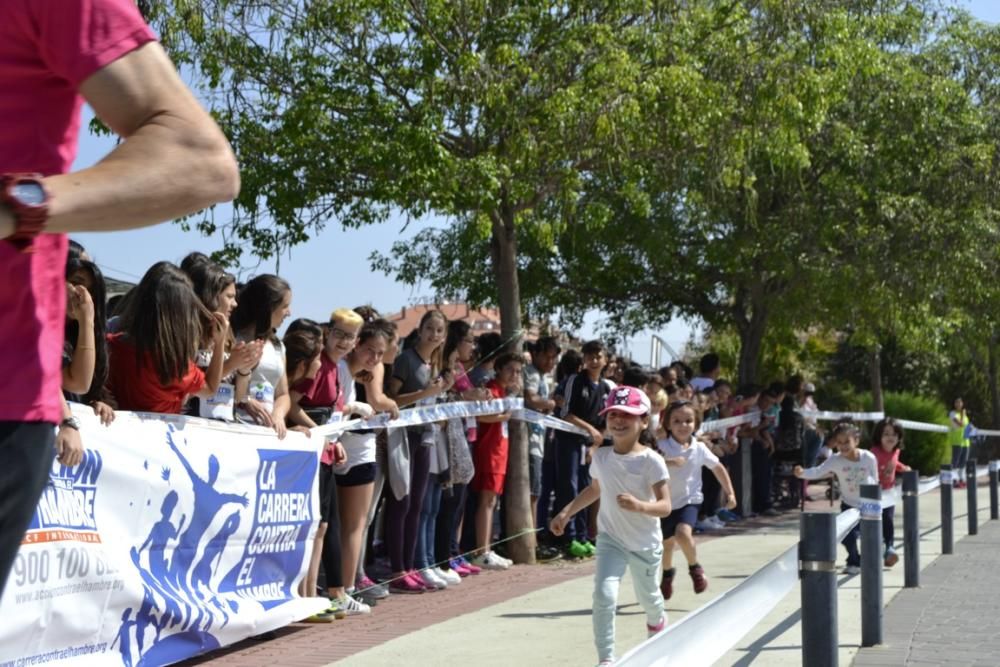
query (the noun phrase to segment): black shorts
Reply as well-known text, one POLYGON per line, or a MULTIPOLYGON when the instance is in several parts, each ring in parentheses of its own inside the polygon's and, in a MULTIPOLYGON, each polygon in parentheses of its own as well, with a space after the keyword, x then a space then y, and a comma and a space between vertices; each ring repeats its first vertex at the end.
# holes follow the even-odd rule
POLYGON ((689 504, 679 508, 674 508, 668 516, 660 519, 663 539, 667 539, 674 536, 678 525, 682 523, 694 527, 697 521, 699 505, 689 504))
POLYGON ((320 511, 321 522, 328 523, 333 513, 337 511, 336 496, 336 482, 332 465, 321 463, 319 471, 319 489, 320 511))
POLYGON ((336 482, 337 486, 346 487, 360 486, 365 484, 374 483, 376 475, 376 463, 372 462, 355 465, 343 474, 336 474, 336 482))

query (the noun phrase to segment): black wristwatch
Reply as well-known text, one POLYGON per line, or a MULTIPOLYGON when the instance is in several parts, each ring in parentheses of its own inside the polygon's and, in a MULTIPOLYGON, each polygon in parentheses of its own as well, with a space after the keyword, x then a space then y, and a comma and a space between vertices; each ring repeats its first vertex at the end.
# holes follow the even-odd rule
POLYGON ((59 427, 62 428, 66 427, 71 428, 77 431, 81 431, 81 424, 78 418, 74 416, 69 417, 65 418, 60 422, 59 427))

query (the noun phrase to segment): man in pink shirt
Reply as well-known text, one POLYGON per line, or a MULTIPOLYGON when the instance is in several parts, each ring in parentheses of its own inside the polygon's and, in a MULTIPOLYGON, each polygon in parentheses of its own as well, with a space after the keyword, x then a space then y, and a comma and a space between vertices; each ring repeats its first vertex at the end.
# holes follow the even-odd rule
POLYGON ((227 140, 181 80, 132 0, 0 0, 0 187, 0 389, 0 594, 51 467, 54 452, 62 465, 78 465, 83 453, 77 424, 62 398, 60 364, 66 300, 65 266, 68 232, 129 229, 170 220, 235 197, 239 188, 239 172, 227 140), (77 173, 67 174, 76 154, 81 108, 85 99, 108 126, 126 140, 98 164, 77 173))

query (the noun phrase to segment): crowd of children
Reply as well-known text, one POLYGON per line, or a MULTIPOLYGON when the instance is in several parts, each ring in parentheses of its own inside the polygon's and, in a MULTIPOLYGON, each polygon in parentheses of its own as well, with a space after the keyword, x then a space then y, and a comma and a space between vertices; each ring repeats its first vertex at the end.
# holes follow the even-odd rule
MULTIPOLYGON (((739 520, 730 473, 741 446, 751 446, 753 505, 742 513, 776 514, 775 502, 800 503, 802 484, 781 482, 784 463, 790 480, 837 476, 844 507, 859 506, 859 484, 879 480, 884 490, 885 564, 898 561, 893 545, 894 487, 904 435, 898 422, 888 418, 875 427, 872 451, 858 449, 859 433, 850 423, 837 423, 824 438, 836 453, 815 465, 824 433, 799 410, 815 409, 813 386, 796 377, 764 387, 748 384, 735 388, 721 376, 718 355, 705 354, 696 373, 681 361, 655 372, 614 356, 599 340, 564 352, 555 338, 543 337, 514 353, 495 332, 473 337, 470 325, 430 309, 413 332, 400 332, 370 306, 334 309, 325 322, 296 318, 277 334, 292 313, 293 288, 277 275, 259 275, 243 284, 205 256, 194 252, 177 265, 159 261, 126 296, 107 305, 103 275, 84 249, 74 243, 65 269, 69 293, 62 381, 67 399, 90 405, 106 425, 118 410, 181 414, 272 427, 279 438, 338 420, 385 414, 395 419, 402 408, 454 401, 523 397, 527 408, 564 419, 579 433, 528 425, 529 490, 539 536, 538 560, 598 557, 593 624, 601 664, 614 660, 614 610, 621 575, 629 568, 652 635, 666 625, 664 602, 674 594, 674 548, 683 554, 695 594, 708 589, 708 578, 698 560, 694 534, 739 520), (760 419, 725 429, 700 429, 702 422, 745 414, 758 410, 760 419)), ((503 555, 503 525, 494 519, 506 488, 510 412, 408 427, 345 432, 323 444, 319 477, 320 522, 300 594, 329 598, 329 609, 309 619, 317 623, 371 612, 371 607, 391 594, 421 594, 447 588, 484 569, 505 570, 513 563, 503 555)), ((848 573, 860 564, 855 530, 845 540, 848 573)), ((956 432, 968 423, 959 403, 951 418, 956 432)))

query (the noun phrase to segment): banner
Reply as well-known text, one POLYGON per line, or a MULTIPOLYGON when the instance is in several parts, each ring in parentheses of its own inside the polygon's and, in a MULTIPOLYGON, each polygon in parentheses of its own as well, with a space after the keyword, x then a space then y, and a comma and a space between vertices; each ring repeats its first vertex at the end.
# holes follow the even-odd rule
POLYGON ((317 480, 319 440, 292 432, 282 441, 269 429, 188 418, 119 412, 110 427, 101 426, 89 407, 72 405, 83 424, 84 461, 73 469, 55 464, 0 601, 0 667, 48 664, 99 665, 160 665, 172 663, 308 617, 329 605, 324 598, 298 598, 296 590, 307 568, 318 517, 317 480))

